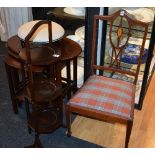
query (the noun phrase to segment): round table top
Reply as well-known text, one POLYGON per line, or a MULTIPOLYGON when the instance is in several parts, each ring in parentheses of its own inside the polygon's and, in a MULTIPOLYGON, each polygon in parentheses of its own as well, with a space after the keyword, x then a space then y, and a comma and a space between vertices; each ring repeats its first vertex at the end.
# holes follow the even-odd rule
MULTIPOLYGON (((30 41, 35 42, 49 42, 48 33, 48 24, 44 24, 40 26, 35 32, 31 38, 30 41)), ((22 38, 20 39, 25 40, 25 38, 28 34, 35 24, 39 22, 39 20, 34 20, 36 21, 31 21, 24 24, 20 26, 18 30, 18 34, 19 38, 22 38)), ((52 40, 53 42, 58 40, 62 38, 63 37, 65 32, 63 27, 62 26, 55 22, 51 22, 52 28, 52 40)))
MULTIPOLYGON (((61 48, 61 59, 62 61, 74 59, 76 57, 82 52, 82 50, 78 43, 75 42, 65 37, 60 40, 56 42, 53 42, 53 45, 57 46, 60 50, 61 48)), ((17 58, 15 59, 19 59, 19 54, 21 47, 22 49, 21 44, 21 42, 19 37, 18 36, 14 36, 10 38, 9 38, 7 42, 7 46, 9 50, 9 55, 12 55, 10 56, 17 58)))

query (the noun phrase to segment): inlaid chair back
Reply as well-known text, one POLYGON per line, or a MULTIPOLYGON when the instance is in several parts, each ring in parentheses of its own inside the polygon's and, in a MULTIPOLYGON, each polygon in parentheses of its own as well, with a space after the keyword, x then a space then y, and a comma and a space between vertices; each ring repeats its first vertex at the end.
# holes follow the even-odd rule
MULTIPOLYGON (((92 47, 92 59, 91 63, 92 73, 96 73, 93 71, 98 70, 104 70, 112 72, 112 73, 116 72, 123 74, 127 74, 134 77, 134 84, 136 84, 138 78, 138 74, 140 69, 140 66, 142 61, 142 57, 144 53, 144 49, 147 35, 148 27, 148 23, 147 23, 134 19, 127 11, 123 10, 120 10, 115 13, 111 15, 107 16, 103 16, 97 15, 94 16, 93 38, 92 47), (133 70, 125 70, 121 64, 122 53, 123 55, 125 51, 125 50, 130 43, 129 44, 130 38, 131 38, 135 35, 134 31, 135 27, 139 27, 138 28, 142 33, 141 38, 142 38, 141 42, 138 46, 139 48, 138 50, 140 51, 138 57, 136 70, 132 71, 133 70), (109 45, 110 55, 110 60, 102 66, 101 65, 97 65, 97 59, 96 61, 97 55, 97 43, 98 45, 97 37, 97 33, 98 25, 99 21, 104 21, 105 23, 106 21, 109 26, 109 37, 107 37, 109 45)), ((103 58, 103 62, 105 62, 105 55, 103 58)))

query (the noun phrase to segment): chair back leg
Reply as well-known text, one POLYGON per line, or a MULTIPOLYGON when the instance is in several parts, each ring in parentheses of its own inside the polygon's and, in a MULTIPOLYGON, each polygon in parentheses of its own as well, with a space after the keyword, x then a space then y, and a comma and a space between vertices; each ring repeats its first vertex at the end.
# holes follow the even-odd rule
POLYGON ((133 121, 128 121, 127 123, 126 136, 125 144, 125 148, 128 148, 129 141, 130 137, 133 124, 133 121))

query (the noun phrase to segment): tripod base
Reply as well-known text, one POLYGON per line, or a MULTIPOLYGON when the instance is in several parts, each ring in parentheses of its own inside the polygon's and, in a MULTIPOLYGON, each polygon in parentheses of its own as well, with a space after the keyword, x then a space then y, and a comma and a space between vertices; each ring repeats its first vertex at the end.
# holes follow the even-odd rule
POLYGON ((43 148, 43 144, 42 146, 41 142, 39 138, 39 135, 38 134, 36 135, 35 136, 34 144, 24 147, 26 148, 43 148))

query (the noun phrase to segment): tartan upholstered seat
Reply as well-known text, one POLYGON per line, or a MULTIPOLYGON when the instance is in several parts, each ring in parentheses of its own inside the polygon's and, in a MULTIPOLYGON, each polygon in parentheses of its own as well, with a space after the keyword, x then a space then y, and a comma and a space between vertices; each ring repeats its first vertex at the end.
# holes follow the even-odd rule
POLYGON ((116 79, 95 75, 92 76, 90 76, 83 86, 74 96, 69 102, 70 106, 73 106, 85 108, 92 110, 94 110, 97 112, 105 112, 120 116, 125 117, 130 120, 131 115, 130 117, 131 108, 131 104, 134 104, 135 92, 135 85, 131 83, 116 79))

